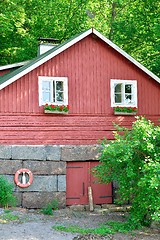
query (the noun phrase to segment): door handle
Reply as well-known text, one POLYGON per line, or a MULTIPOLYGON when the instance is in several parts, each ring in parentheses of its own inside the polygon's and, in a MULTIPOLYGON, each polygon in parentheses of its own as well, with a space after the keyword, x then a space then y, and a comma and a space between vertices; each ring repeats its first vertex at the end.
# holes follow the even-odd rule
POLYGON ((85 185, 84 181, 82 186, 83 192, 83 197, 85 194, 85 185))

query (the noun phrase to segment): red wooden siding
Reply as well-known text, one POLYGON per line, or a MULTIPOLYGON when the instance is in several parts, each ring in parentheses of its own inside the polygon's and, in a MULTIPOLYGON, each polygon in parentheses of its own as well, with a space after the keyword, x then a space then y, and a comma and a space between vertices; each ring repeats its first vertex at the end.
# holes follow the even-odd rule
POLYGON ((112 203, 112 184, 99 184, 93 176, 90 171, 92 168, 98 164, 98 162, 68 162, 67 165, 67 177, 66 183, 67 181, 66 192, 66 205, 81 204, 89 204, 88 191, 88 189, 89 185, 92 189, 93 201, 94 204, 99 204, 112 203))
MULTIPOLYGON (((64 116, 26 115, 0 115, 0 144, 18 144, 22 145, 27 144, 33 145, 40 144, 38 145, 49 144, 58 144, 79 145, 96 144, 105 137, 108 139, 113 139, 113 135, 112 131, 114 130, 112 122, 115 122, 124 126, 130 127, 132 123, 135 119, 129 116, 129 117, 120 116, 116 117, 102 116, 89 116, 85 115, 81 116, 64 116)), ((158 116, 151 119, 158 125, 158 116)))
POLYGON ((22 144, 26 143, 31 144, 86 144, 97 143, 98 139, 104 136, 108 137, 109 139, 113 138, 112 133, 112 120, 122 121, 124 118, 129 127, 134 119, 133 117, 114 117, 110 101, 110 79, 136 79, 138 83, 138 115, 144 115, 157 122, 160 117, 160 85, 154 80, 150 78, 126 59, 99 39, 89 36, 84 39, 45 63, 36 69, 32 71, 0 91, 0 143, 11 144, 22 144), (70 110, 68 116, 61 116, 47 115, 43 113, 43 107, 39 107, 38 94, 38 76, 64 76, 68 77, 69 95, 69 100, 70 110))
POLYGON ((5 116, 0 115, 0 142, 3 144, 16 144, 14 143, 22 144, 53 144, 93 144, 97 143, 98 139, 102 139, 105 135, 108 139, 112 138, 112 132, 113 128, 112 123, 113 118, 100 117, 76 116, 68 116, 70 117, 62 116, 47 116, 35 115, 31 116, 19 115, 5 116))

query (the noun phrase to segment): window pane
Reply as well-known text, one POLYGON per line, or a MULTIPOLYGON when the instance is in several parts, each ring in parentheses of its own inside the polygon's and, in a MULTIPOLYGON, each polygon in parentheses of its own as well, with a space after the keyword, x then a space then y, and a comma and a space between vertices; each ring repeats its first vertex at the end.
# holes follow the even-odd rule
POLYGON ((115 103, 122 103, 122 94, 115 94, 115 103))
POLYGON ((51 98, 51 89, 50 91, 51 86, 49 81, 43 81, 42 84, 42 98, 43 102, 50 102, 51 98))
POLYGON ((114 85, 115 93, 121 93, 122 91, 122 84, 120 83, 121 84, 116 84, 114 85))
POLYGON ((132 85, 130 84, 126 84, 125 87, 125 93, 132 93, 132 85))
POLYGON ((63 82, 61 81, 57 81, 56 84, 56 90, 61 91, 65 90, 63 88, 63 82))
POLYGON ((43 100, 43 102, 50 102, 51 100, 50 92, 43 92, 42 96, 43 100))
POLYGON ((132 93, 133 89, 133 85, 131 84, 125 84, 125 104, 129 104, 127 105, 132 104, 133 104, 134 100, 133 99, 133 91, 132 93))
POLYGON ((50 82, 48 81, 43 81, 42 84, 42 90, 45 91, 50 91, 50 82))
POLYGON ((132 103, 132 95, 130 94, 125 94, 125 103, 127 104, 132 103))
POLYGON ((116 84, 118 83, 114 84, 114 88, 115 98, 115 103, 122 103, 122 83, 120 83, 116 84))
POLYGON ((56 101, 61 102, 65 101, 64 100, 64 85, 63 81, 56 81, 56 101))
POLYGON ((59 101, 59 102, 64 101, 64 97, 63 92, 57 92, 56 95, 56 100, 59 101))

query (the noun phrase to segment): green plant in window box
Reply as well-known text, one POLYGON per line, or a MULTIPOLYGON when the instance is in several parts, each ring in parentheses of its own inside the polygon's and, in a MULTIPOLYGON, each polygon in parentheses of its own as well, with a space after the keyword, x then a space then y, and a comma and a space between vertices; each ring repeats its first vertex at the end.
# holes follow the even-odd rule
POLYGON ((69 111, 69 105, 56 105, 50 104, 50 105, 46 103, 44 106, 44 112, 46 113, 50 113, 63 114, 67 114, 69 111))
POLYGON ((117 115, 136 115, 138 109, 135 107, 126 107, 116 106, 118 107, 114 107, 114 114, 117 115))

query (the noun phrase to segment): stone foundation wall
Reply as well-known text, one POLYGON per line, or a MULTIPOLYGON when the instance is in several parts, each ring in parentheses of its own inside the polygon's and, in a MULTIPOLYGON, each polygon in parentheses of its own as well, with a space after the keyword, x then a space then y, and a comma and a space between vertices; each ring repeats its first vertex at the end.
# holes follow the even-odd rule
POLYGON ((51 146, 47 145, 47 146, 42 145, 38 146, 30 146, 4 145, 0 147, 0 175, 4 175, 10 182, 14 184, 14 193, 17 198, 17 206, 20 206, 28 208, 42 208, 49 202, 56 198, 59 203, 59 207, 62 208, 66 206, 66 165, 68 161, 80 161, 97 160, 99 151, 99 146, 95 145, 79 146, 51 146), (30 170, 33 174, 33 181, 32 185, 27 188, 21 188, 17 186, 14 182, 14 176, 17 170, 22 168, 26 168, 30 170))

